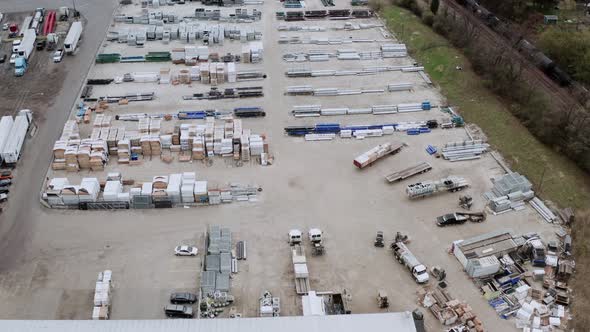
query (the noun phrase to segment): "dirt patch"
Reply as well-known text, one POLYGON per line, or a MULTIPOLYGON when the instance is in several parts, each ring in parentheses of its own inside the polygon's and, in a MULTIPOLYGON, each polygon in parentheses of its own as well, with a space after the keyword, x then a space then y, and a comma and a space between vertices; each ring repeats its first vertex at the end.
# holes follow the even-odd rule
POLYGON ((61 297, 58 310, 56 319, 63 320, 85 319, 89 319, 92 313, 92 307, 88 305, 93 303, 93 290, 64 290, 61 297), (81 312, 80 308, 85 308, 85 307, 89 308, 86 315, 81 315, 82 310, 81 312))

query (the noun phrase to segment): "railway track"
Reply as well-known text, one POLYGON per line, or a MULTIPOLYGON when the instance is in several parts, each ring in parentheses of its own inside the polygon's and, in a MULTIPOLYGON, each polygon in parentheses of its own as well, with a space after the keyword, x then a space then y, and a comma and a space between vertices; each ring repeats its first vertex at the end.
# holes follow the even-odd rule
POLYGON ((443 3, 446 7, 468 20, 472 24, 480 30, 480 38, 484 38, 490 45, 508 50, 513 58, 518 60, 524 65, 523 69, 526 80, 531 84, 537 83, 544 91, 549 98, 549 102, 555 107, 559 109, 567 109, 580 104, 577 100, 570 94, 568 90, 560 86, 538 68, 527 58, 512 46, 510 42, 487 26, 482 20, 474 15, 471 11, 452 0, 444 0, 443 3))

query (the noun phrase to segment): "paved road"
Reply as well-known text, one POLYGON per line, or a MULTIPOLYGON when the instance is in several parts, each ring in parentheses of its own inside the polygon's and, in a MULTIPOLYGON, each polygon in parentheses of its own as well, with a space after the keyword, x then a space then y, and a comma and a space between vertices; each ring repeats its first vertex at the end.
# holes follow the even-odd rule
MULTIPOLYGON (((52 155, 51 149, 55 140, 59 137, 61 129, 73 106, 82 83, 85 78, 99 46, 103 39, 117 1, 113 0, 94 1, 90 0, 76 0, 76 8, 88 19, 83 35, 83 41, 78 53, 73 57, 68 57, 64 63, 67 67, 67 74, 62 88, 53 101, 45 111, 46 119, 37 132, 34 138, 27 141, 24 153, 18 167, 18 177, 15 184, 11 189, 11 196, 9 202, 0 218, 0 271, 8 271, 25 257, 36 223, 41 222, 41 207, 39 203, 39 191, 52 155)), ((62 6, 72 6, 72 1, 56 0, 3 0, 0 4, 0 12, 18 12, 32 10, 38 7, 42 7, 50 9, 62 6)), ((19 88, 15 87, 15 94, 19 88)))

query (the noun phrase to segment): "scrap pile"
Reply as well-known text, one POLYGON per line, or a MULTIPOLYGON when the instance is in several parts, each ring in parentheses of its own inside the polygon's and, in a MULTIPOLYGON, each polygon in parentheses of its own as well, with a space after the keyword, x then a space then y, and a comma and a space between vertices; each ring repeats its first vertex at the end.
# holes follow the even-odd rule
POLYGON ((106 270, 99 273, 95 286, 94 301, 93 299, 94 305, 92 315, 92 320, 108 320, 109 318, 111 302, 111 296, 112 284, 111 286, 112 270, 106 270))
POLYGON ((484 331, 483 323, 475 314, 470 306, 466 303, 453 298, 444 288, 436 287, 435 289, 421 294, 420 295, 423 306, 430 309, 433 314, 443 325, 447 326, 454 325, 454 328, 458 328, 459 326, 469 328, 469 331, 482 332, 484 331))
POLYGON ((453 245, 453 253, 463 265, 467 273, 472 276, 487 301, 502 318, 516 317, 516 326, 525 330, 530 329, 549 330, 556 328, 565 330, 568 318, 567 307, 570 303, 568 282, 574 272, 575 264, 571 256, 571 237, 564 232, 557 232, 558 239, 551 241, 546 246, 539 236, 533 233, 514 237, 509 231, 499 230, 465 240, 455 241, 453 245), (528 261, 532 264, 532 269, 525 268, 528 261))
POLYGON ((230 277, 231 273, 237 273, 237 264, 232 256, 231 233, 229 228, 217 226, 210 226, 207 239, 207 254, 205 258, 204 271, 201 272, 201 295, 200 310, 202 318, 214 318, 223 312, 223 308, 233 303, 234 297, 229 294, 230 288, 230 277))
POLYGON ((490 145, 485 143, 481 140, 469 140, 467 141, 446 143, 441 150, 443 158, 452 162, 476 159, 480 159, 482 154, 486 152, 490 145))
POLYGON ((360 108, 352 109, 347 107, 331 108, 324 108, 320 105, 300 105, 294 106, 291 112, 294 117, 313 117, 324 116, 347 115, 372 114, 375 115, 391 114, 411 112, 422 111, 427 111, 431 109, 431 105, 429 101, 425 101, 421 103, 409 103, 394 105, 375 105, 365 108, 360 108))

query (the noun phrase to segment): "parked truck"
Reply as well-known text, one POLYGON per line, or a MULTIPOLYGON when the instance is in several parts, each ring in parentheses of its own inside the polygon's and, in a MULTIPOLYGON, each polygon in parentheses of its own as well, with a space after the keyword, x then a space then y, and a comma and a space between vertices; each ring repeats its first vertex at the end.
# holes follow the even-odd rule
POLYGON ((4 163, 8 166, 14 166, 20 158, 24 142, 30 125, 32 121, 32 112, 27 109, 19 111, 19 113, 15 119, 7 141, 0 154, 4 163))
POLYGON ((19 77, 24 75, 28 66, 28 63, 26 58, 20 56, 15 59, 15 76, 19 77))
POLYGON ((36 34, 35 30, 31 29, 27 29, 29 30, 26 30, 19 46, 18 47, 18 53, 17 51, 18 56, 23 57, 27 60, 28 60, 33 51, 35 47, 35 43, 37 35, 36 34))
POLYGON ((47 50, 49 51, 53 51, 56 47, 59 41, 59 38, 57 34, 55 33, 48 33, 47 36, 47 50))
POLYGON ((310 290, 309 273, 306 262, 306 258, 304 250, 302 246, 298 244, 292 248, 292 261, 294 270, 295 278, 295 283, 296 293, 301 295, 303 294, 307 294, 310 290))
POLYGON ((78 21, 73 22, 67 35, 64 41, 64 48, 67 55, 73 55, 76 49, 83 30, 82 23, 78 21))
POLYGON ((409 185, 406 188, 406 192, 407 196, 411 199, 424 197, 439 193, 445 191, 452 192, 459 191, 469 186, 469 184, 464 178, 460 177, 453 176, 449 176, 449 177, 441 179, 437 181, 429 181, 421 182, 409 185))
POLYGON ((418 261, 418 260, 406 246, 403 242, 394 242, 391 246, 394 255, 397 260, 408 268, 412 274, 416 282, 421 284, 429 282, 429 276, 426 267, 418 261))

